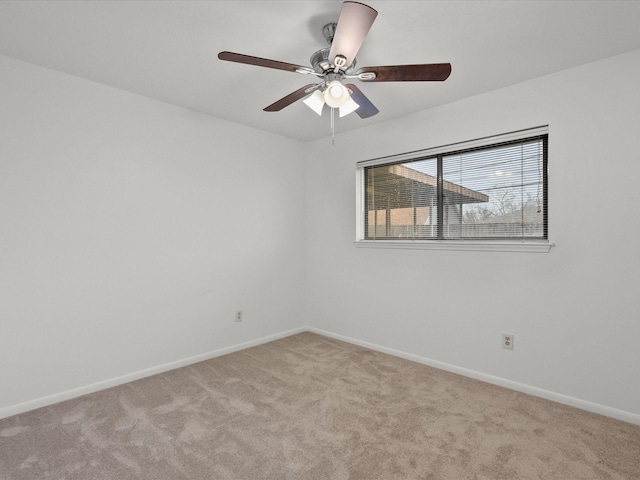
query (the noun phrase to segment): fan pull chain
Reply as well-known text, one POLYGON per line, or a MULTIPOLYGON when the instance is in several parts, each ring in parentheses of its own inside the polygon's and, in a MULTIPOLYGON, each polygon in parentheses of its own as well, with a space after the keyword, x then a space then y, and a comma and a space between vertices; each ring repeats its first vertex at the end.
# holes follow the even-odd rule
POLYGON ((331 108, 331 126, 332 142, 332 146, 335 146, 335 118, 334 120, 335 114, 335 108, 331 108))

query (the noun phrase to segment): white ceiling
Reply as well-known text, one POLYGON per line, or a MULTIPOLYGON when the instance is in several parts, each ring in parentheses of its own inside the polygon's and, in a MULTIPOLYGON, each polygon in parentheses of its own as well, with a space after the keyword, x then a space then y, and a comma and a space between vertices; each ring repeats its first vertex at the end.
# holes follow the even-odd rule
MULTIPOLYGON (((324 24, 337 20, 342 2, 337 0, 276 1, 1 1, 0 6, 0 53, 15 58, 294 139, 308 141, 330 135, 328 114, 320 118, 299 101, 277 113, 262 112, 262 108, 315 79, 294 73, 220 61, 216 53, 225 50, 308 66, 311 53, 327 45, 321 33, 324 24)), ((464 1, 364 1, 380 12, 357 58, 359 66, 451 62, 453 72, 446 82, 359 83, 360 88, 381 111, 378 115, 364 121, 354 114, 336 121, 336 132, 342 132, 503 87, 610 56, 640 48, 640 1, 464 1)))

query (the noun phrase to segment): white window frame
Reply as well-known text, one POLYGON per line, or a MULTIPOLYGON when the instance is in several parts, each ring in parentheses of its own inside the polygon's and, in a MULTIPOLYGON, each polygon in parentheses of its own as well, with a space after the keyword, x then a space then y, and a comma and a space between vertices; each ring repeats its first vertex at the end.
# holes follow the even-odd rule
POLYGON ((550 128, 546 125, 528 129, 520 130, 504 134, 476 139, 469 141, 447 145, 390 156, 382 157, 361 161, 356 164, 356 239, 354 243, 356 247, 371 248, 416 249, 501 252, 515 252, 548 253, 554 244, 547 239, 481 240, 466 239, 454 240, 415 240, 411 239, 393 240, 373 240, 365 239, 364 221, 365 217, 365 177, 364 172, 366 167, 413 160, 417 158, 437 155, 457 150, 487 146, 498 143, 519 140, 538 135, 547 135, 550 128))

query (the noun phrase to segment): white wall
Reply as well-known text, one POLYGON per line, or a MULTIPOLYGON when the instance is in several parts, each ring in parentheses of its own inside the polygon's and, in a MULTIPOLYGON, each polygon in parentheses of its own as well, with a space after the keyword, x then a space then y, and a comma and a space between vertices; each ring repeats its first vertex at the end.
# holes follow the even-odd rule
POLYGON ((417 356, 442 365, 603 407, 634 421, 640 419, 639 268, 637 245, 640 163, 634 147, 640 126, 640 50, 378 125, 337 136, 335 148, 328 139, 305 145, 0 56, 0 417, 138 372, 286 332, 304 326, 417 356), (359 249, 355 247, 355 161, 542 125, 550 124, 550 236, 556 245, 549 254, 359 249), (500 332, 516 333, 515 351, 500 349, 500 332), (233 323, 235 309, 244 309, 245 322, 233 323), (303 214, 307 220, 306 233, 300 227, 303 214))
POLYGON ((338 136, 334 148, 328 140, 315 141, 307 168, 307 324, 324 331, 417 356, 435 363, 534 391, 552 393, 555 397, 634 421, 640 421, 640 256, 637 251, 640 234, 640 158, 637 141, 640 130, 640 50, 630 53, 338 136), (371 249, 355 248, 355 165, 358 161, 492 135, 547 124, 550 129, 549 231, 555 246, 548 254, 371 249), (501 349, 501 332, 515 333, 515 351, 501 349))
POLYGON ((304 234, 297 221, 304 214, 304 167, 299 144, 274 136, 91 82, 0 56, 0 377, 0 413, 9 414, 64 397, 65 392, 101 382, 286 331, 303 325, 303 268, 304 234), (235 309, 244 309, 244 322, 234 323, 235 309))

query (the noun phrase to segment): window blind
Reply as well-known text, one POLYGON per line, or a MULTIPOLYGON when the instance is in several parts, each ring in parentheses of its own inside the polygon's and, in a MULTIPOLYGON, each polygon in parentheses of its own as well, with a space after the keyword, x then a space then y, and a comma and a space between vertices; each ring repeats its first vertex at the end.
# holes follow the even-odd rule
POLYGON ((408 157, 388 163, 373 162, 364 168, 364 239, 369 240, 417 239, 436 240, 547 239, 547 133, 534 136, 448 151, 443 150, 437 154, 408 157))

